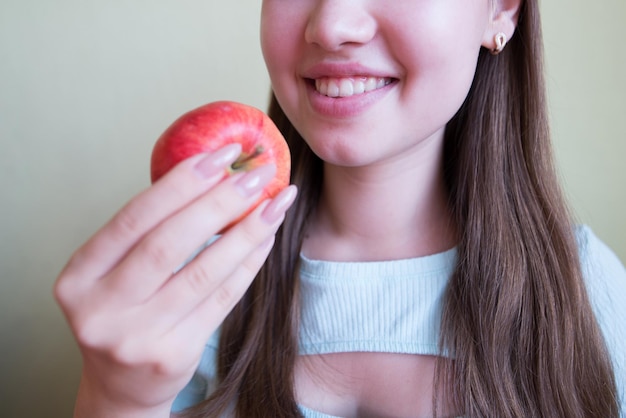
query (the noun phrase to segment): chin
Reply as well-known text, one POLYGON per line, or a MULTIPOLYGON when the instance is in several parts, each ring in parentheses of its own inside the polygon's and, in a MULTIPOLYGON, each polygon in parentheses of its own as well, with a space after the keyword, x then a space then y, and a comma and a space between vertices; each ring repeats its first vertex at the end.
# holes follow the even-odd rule
POLYGON ((322 122, 305 124, 297 127, 297 121, 294 125, 304 140, 314 153, 321 159, 327 163, 344 166, 357 166, 362 165, 377 153, 377 141, 374 141, 376 135, 369 135, 361 129, 356 128, 353 124, 331 124, 322 122))
POLYGON ((374 148, 365 146, 358 146, 357 150, 354 144, 346 144, 341 142, 333 141, 333 143, 326 142, 322 144, 309 144, 314 153, 322 160, 326 163, 336 166, 347 167, 363 167, 371 164, 376 161, 374 148))

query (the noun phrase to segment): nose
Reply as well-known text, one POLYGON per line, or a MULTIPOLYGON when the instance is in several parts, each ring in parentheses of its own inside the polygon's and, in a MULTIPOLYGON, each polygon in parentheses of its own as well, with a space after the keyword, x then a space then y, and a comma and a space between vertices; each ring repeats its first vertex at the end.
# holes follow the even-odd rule
POLYGON ((376 34, 377 26, 375 17, 367 11, 360 1, 350 0, 318 0, 309 17, 305 31, 305 39, 308 43, 317 45, 329 51, 335 51, 348 44, 364 44, 371 40, 376 34))

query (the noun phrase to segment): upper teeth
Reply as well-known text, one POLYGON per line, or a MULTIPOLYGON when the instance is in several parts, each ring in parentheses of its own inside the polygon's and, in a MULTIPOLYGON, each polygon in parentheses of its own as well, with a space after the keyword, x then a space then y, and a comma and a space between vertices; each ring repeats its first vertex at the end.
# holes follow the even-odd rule
POLYGON ((380 77, 350 77, 348 78, 323 78, 315 80, 315 88, 320 94, 332 97, 347 97, 367 92, 381 88, 387 85, 391 82, 392 79, 380 77))

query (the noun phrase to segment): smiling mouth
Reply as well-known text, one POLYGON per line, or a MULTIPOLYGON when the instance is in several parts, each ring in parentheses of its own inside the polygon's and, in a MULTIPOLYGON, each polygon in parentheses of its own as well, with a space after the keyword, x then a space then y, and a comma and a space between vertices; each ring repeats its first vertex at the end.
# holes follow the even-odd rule
POLYGON ((313 84, 315 89, 318 93, 331 98, 344 98, 366 93, 382 88, 392 83, 394 79, 386 77, 344 77, 340 78, 324 77, 309 81, 313 84))

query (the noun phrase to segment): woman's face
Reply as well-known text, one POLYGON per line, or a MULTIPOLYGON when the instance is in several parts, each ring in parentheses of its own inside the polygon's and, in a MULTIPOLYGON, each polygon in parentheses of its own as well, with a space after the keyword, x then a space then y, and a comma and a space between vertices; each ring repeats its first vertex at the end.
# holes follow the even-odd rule
POLYGON ((389 2, 378 0, 263 0, 261 23, 261 44, 274 92, 285 113, 315 153, 327 162, 345 166, 360 166, 389 161, 434 142, 440 142, 445 125, 462 105, 471 85, 480 48, 487 38, 491 21, 491 0, 396 0, 389 2))

